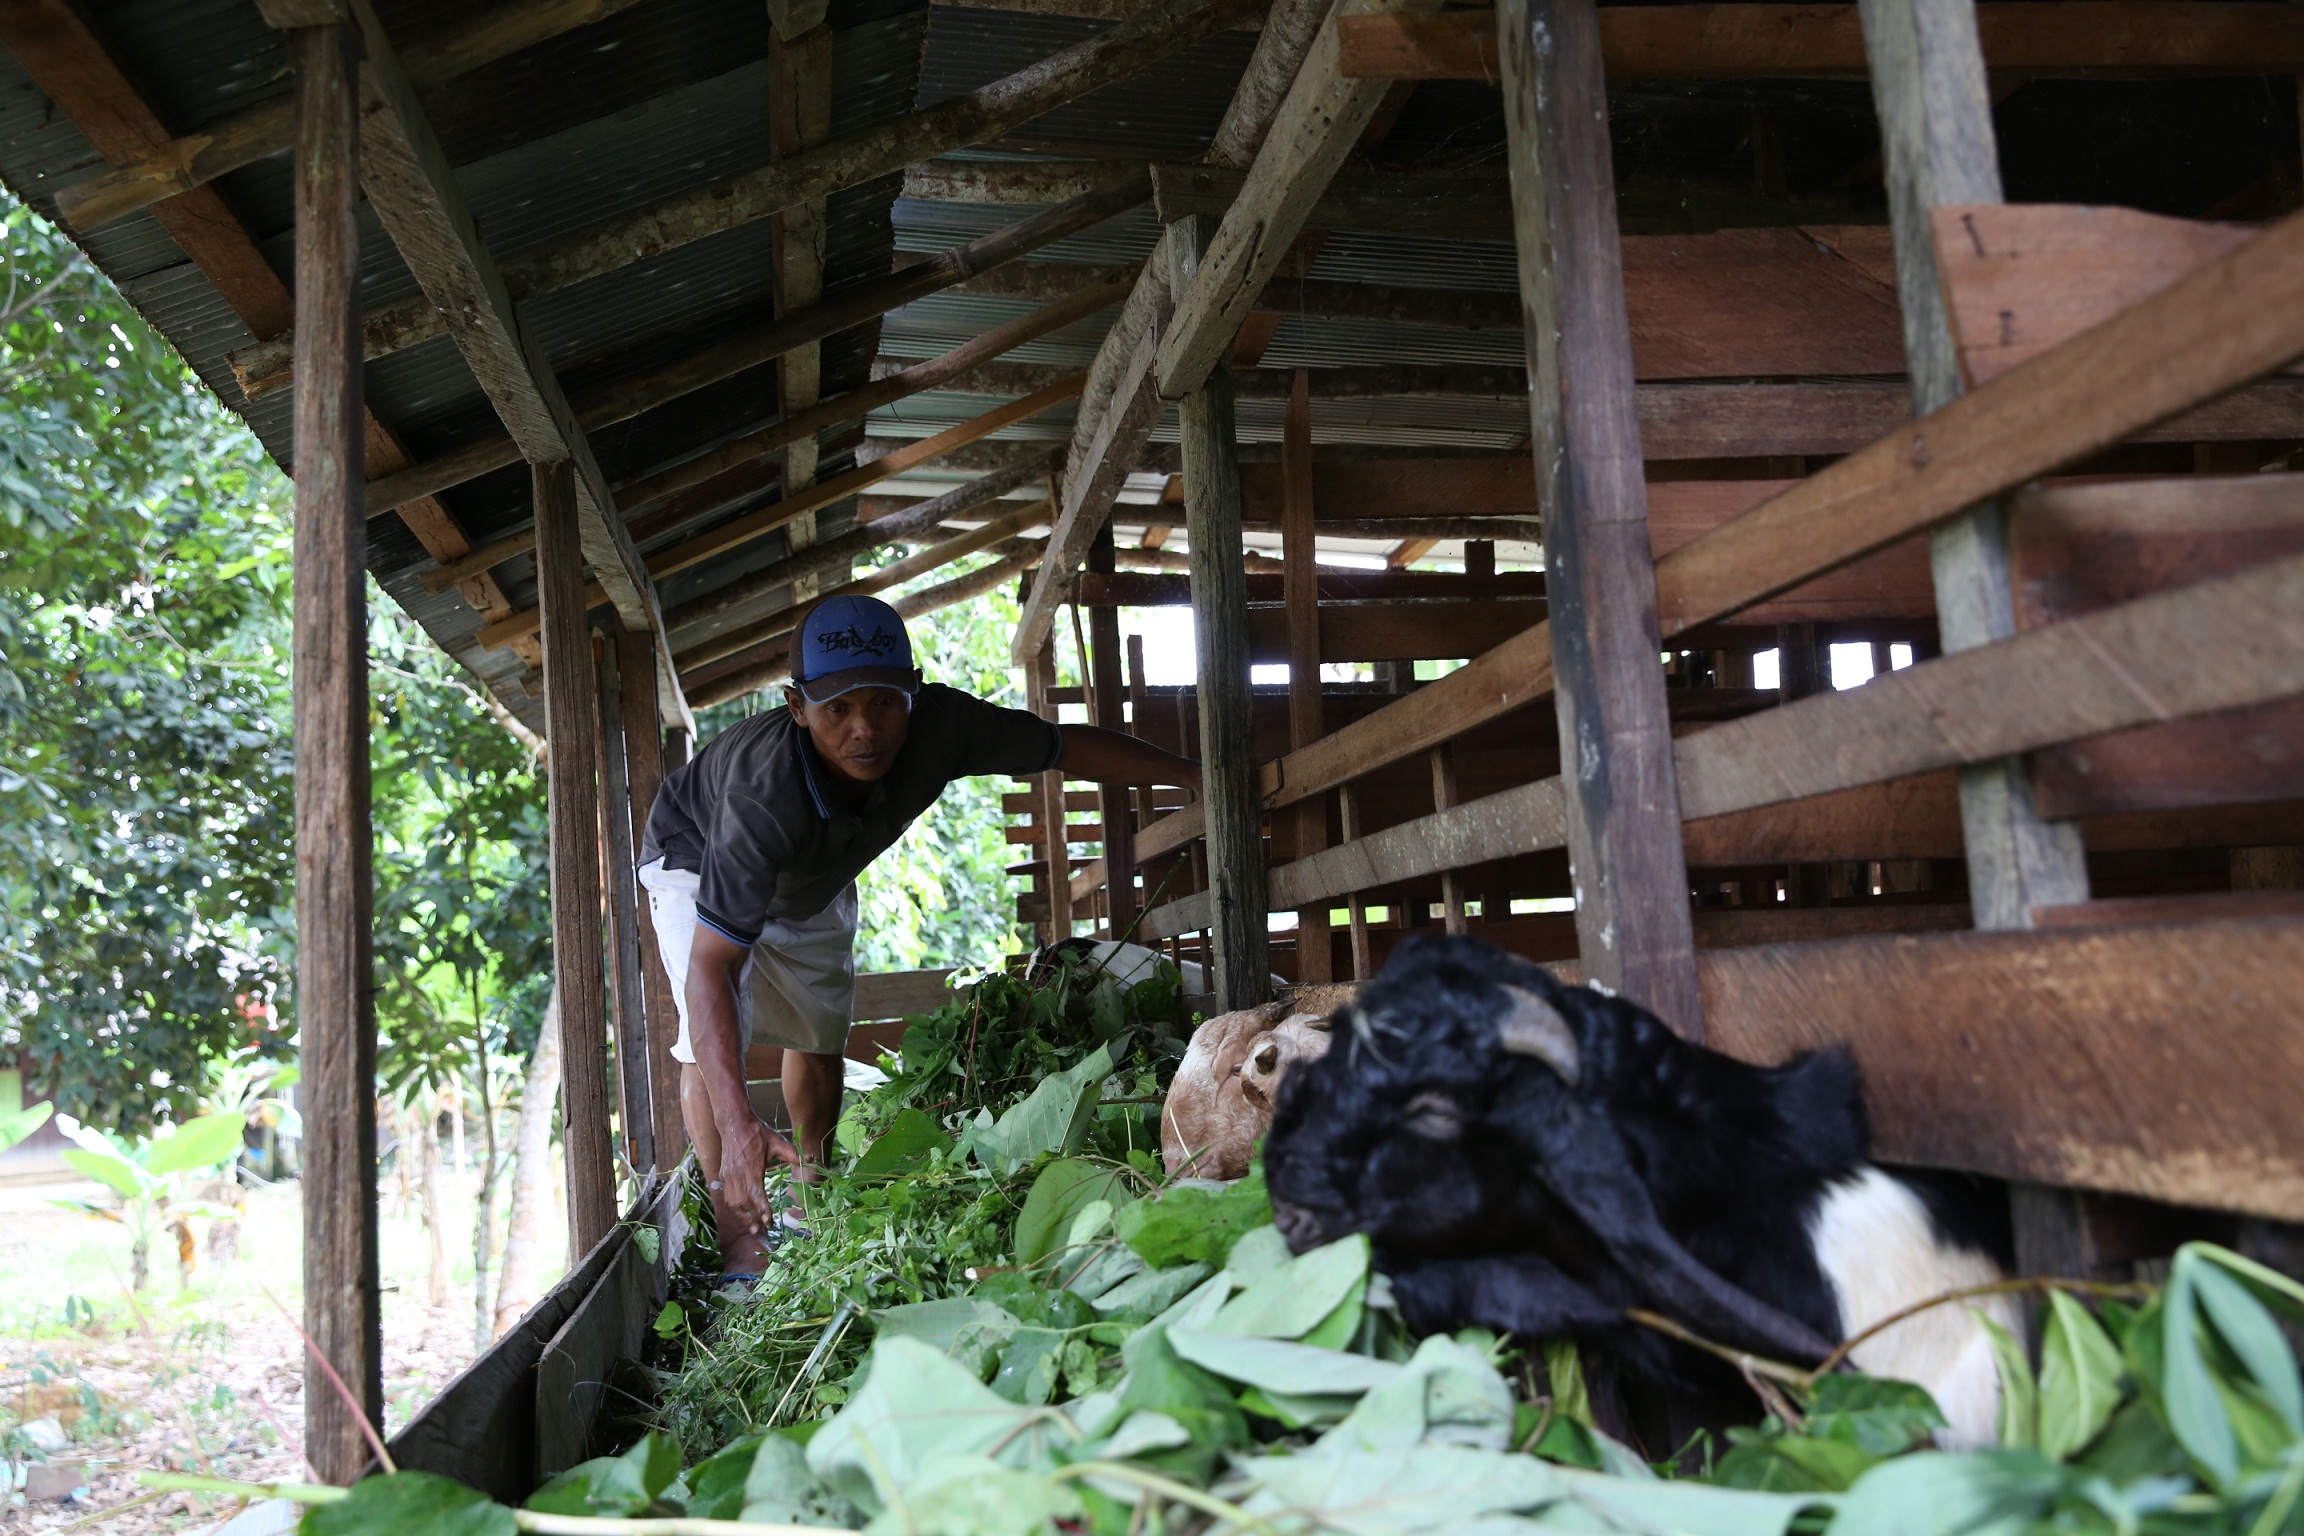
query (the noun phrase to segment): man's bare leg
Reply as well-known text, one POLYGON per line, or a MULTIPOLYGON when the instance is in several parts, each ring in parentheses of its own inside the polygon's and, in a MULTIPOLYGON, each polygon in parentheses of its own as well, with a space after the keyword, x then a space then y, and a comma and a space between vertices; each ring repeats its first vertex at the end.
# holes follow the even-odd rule
POLYGON ((782 1082, 786 1106, 793 1119, 794 1139, 809 1167, 800 1174, 803 1181, 814 1182, 828 1162, 829 1143, 840 1113, 843 1081, 843 1057, 837 1054, 819 1054, 786 1049, 782 1057, 782 1082))
MULTIPOLYGON (((720 1137, 700 1071, 695 1065, 683 1063, 681 1069, 680 1103, 685 1127, 708 1181, 717 1181, 720 1157, 720 1137)), ((724 1190, 715 1188, 711 1192, 723 1272, 757 1274, 764 1269, 768 1250, 762 1234, 747 1229, 730 1204, 724 1190)))

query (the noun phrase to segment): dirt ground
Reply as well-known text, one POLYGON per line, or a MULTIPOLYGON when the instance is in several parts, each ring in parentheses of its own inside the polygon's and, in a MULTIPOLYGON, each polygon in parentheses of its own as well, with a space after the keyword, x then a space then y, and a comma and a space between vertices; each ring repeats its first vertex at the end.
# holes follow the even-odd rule
MULTIPOLYGON (((0 1509, 0 1534, 72 1530, 123 1535, 213 1529, 236 1505, 177 1493, 151 1500, 134 1475, 145 1468, 183 1470, 257 1482, 306 1480, 300 1449, 303 1392, 300 1337, 282 1314, 301 1315, 299 1194, 293 1183, 250 1194, 235 1255, 212 1255, 205 1239, 190 1284, 180 1285, 175 1253, 155 1253, 147 1290, 131 1295, 127 1237, 122 1227, 54 1208, 48 1197, 94 1189, 0 1187, 0 1448, 47 1442, 52 1460, 0 1509)), ((383 1348, 387 1435, 395 1431, 475 1355, 471 1195, 476 1175, 457 1180, 443 1223, 451 1261, 447 1306, 428 1305, 429 1245, 418 1208, 387 1185, 382 1220, 384 1277, 383 1348)))

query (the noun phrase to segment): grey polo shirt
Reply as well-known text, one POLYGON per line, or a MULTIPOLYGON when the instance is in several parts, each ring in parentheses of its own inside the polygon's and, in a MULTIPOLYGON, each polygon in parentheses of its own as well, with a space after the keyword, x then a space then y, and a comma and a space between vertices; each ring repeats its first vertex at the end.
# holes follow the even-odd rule
POLYGON ((691 762, 664 779, 647 825, 640 862, 662 858, 668 869, 698 871, 697 917, 732 942, 749 947, 769 920, 800 920, 819 913, 935 800, 952 779, 983 774, 1029 775, 1054 768, 1062 751, 1061 727, 1025 711, 1003 708, 943 685, 928 684, 915 696, 907 741, 860 811, 846 811, 825 790, 826 770, 804 729, 781 707, 751 717, 719 734, 691 762))

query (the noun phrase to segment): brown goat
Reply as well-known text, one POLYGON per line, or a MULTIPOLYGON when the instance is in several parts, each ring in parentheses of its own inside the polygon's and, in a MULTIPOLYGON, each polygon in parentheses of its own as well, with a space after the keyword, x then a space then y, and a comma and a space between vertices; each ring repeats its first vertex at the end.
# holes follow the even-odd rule
POLYGON ((1280 1001, 1207 1019, 1195 1032, 1170 1088, 1162 1114, 1162 1155, 1169 1174, 1229 1180, 1245 1176, 1256 1145, 1270 1125, 1280 1083, 1292 1065, 1324 1056, 1329 1046, 1328 1016, 1351 1000, 1357 988, 1348 984, 1300 988, 1280 1001))

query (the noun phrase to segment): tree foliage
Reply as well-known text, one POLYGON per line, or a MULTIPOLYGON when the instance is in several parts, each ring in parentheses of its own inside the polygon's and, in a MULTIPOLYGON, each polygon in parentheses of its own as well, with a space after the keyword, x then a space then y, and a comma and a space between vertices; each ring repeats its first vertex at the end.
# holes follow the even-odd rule
POLYGON ((27 210, 0 204, 0 696, 0 825, 0 1044, 25 1048, 36 1088, 82 1119, 132 1130, 165 1110, 186 1111, 213 1060, 252 1037, 285 1048, 266 1008, 284 977, 290 899, 292 795, 285 643, 289 536, 286 486, 256 443, 73 247, 27 210))

